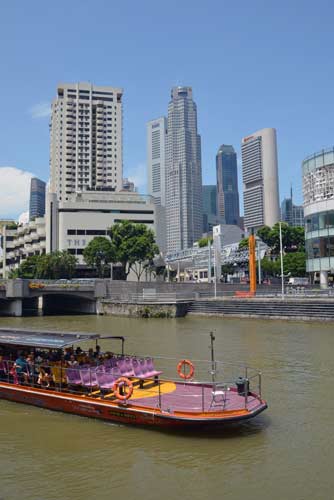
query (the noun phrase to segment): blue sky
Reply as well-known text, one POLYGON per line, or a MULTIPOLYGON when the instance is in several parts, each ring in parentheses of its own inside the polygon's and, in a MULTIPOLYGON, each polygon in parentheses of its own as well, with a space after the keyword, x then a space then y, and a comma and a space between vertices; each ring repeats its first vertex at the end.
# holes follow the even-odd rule
MULTIPOLYGON (((108 0, 57 2, 11 0, 2 4, 0 10, 1 91, 0 96, 0 167, 10 166, 30 172, 47 180, 49 171, 49 130, 45 107, 54 96, 58 82, 90 81, 96 83, 124 87, 124 173, 139 179, 144 190, 146 153, 146 121, 167 113, 171 86, 188 85, 193 87, 194 98, 198 107, 198 128, 202 138, 202 157, 203 183, 215 183, 215 155, 220 143, 232 144, 240 155, 240 142, 242 137, 263 127, 277 128, 281 200, 288 193, 292 182, 296 201, 301 203, 301 161, 305 156, 334 143, 332 118, 334 69, 333 62, 333 27, 334 1, 283 0, 279 2, 259 0, 233 2, 224 0, 203 2, 186 0, 164 2, 145 0, 140 2, 108 0)), ((0 172, 0 218, 7 212, 1 204, 2 193, 7 189, 5 176, 0 172)))

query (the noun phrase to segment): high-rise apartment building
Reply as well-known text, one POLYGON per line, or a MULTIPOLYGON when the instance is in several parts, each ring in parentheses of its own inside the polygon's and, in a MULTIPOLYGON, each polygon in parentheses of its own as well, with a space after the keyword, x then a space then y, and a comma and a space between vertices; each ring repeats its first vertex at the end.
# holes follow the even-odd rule
POLYGON ((69 194, 86 190, 100 191, 120 191, 122 187, 122 99, 123 89, 106 86, 95 86, 89 83, 65 84, 58 85, 57 96, 52 103, 52 109, 50 137, 50 191, 56 193, 59 200, 67 201, 69 194))
POLYGON ((153 197, 158 205, 165 206, 166 202, 165 195, 165 156, 167 132, 167 120, 164 116, 147 123, 147 155, 148 189, 148 193, 153 197))
POLYGON ((240 216, 239 209, 238 177, 237 164, 237 155, 232 145, 221 145, 216 156, 217 195, 217 214, 228 224, 238 225, 240 216))
POLYGON ((247 233, 252 229, 257 229, 265 225, 272 226, 280 220, 279 192, 276 130, 272 128, 266 128, 242 138, 242 155, 243 188, 244 204, 244 223, 247 233))
POLYGON ((201 163, 201 141, 197 131, 197 109, 192 97, 192 87, 174 87, 171 92, 171 99, 168 109, 168 128, 166 148, 166 210, 167 232, 167 249, 169 253, 191 247, 195 241, 201 237, 202 231, 202 186, 201 163))
POLYGON ((30 186, 30 192, 29 215, 29 221, 37 217, 43 217, 45 214, 45 199, 46 183, 38 178, 32 178, 30 186))

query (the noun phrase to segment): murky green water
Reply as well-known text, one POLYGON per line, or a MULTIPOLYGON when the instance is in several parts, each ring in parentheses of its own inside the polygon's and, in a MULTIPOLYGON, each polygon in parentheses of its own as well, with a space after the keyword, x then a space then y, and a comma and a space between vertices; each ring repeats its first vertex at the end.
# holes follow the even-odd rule
POLYGON ((37 328, 91 331, 123 335, 127 337, 127 351, 199 358, 209 355, 208 331, 216 330, 216 358, 255 365, 263 370, 263 392, 270 408, 254 420, 211 435, 170 433, 115 425, 8 402, 0 400, 0 500, 45 500, 109 499, 114 498, 154 500, 222 498, 228 500, 246 498, 260 500, 330 500, 334 498, 334 434, 333 430, 334 396, 334 329, 332 325, 286 322, 227 319, 136 320, 89 316, 1 319, 0 326, 33 326, 37 328))

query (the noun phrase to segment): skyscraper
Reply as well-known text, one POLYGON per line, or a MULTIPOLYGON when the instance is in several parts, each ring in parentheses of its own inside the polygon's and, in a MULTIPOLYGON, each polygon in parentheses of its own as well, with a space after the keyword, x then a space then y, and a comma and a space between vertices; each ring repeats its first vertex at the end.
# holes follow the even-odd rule
POLYGON ((71 193, 87 190, 118 191, 122 189, 122 89, 118 88, 94 86, 89 83, 79 83, 75 84, 59 84, 57 91, 57 96, 52 103, 50 154, 51 177, 50 182, 50 191, 56 193, 59 200, 66 201, 71 193))
POLYGON ((239 209, 238 177, 237 166, 237 156, 232 145, 221 145, 216 156, 217 195, 217 214, 224 220, 226 224, 231 224, 238 225, 240 216, 239 209))
POLYGON ((201 237, 202 231, 202 186, 201 163, 201 141, 197 131, 197 107, 192 98, 192 87, 173 87, 171 93, 171 99, 168 109, 168 126, 166 156, 166 210, 167 232, 167 251, 172 252, 191 247, 195 241, 201 237))
POLYGON ((303 206, 294 205, 293 201, 293 197, 292 188, 291 189, 290 198, 284 198, 281 204, 281 220, 287 223, 291 226, 299 226, 304 227, 304 211, 303 206))
POLYGON ((38 178, 32 178, 30 186, 30 193, 29 216, 29 220, 38 217, 43 217, 45 214, 45 199, 46 183, 38 178))
POLYGON ((202 188, 203 210, 203 232, 206 233, 212 231, 212 227, 220 222, 219 221, 217 215, 217 189, 216 185, 203 185, 202 188))
POLYGON ((165 197, 165 156, 167 132, 167 120, 164 116, 147 123, 147 156, 148 188, 148 192, 154 199, 157 204, 165 206, 166 202, 165 197))
POLYGON ((246 231, 253 229, 257 229, 265 225, 272 226, 280 220, 279 193, 276 130, 272 128, 265 128, 243 138, 241 147, 242 151, 243 190, 244 202, 244 223, 246 231))
POLYGON ((159 222, 156 226, 156 240, 161 252, 165 253, 166 249, 166 175, 165 171, 166 159, 167 121, 166 117, 161 117, 147 123, 147 161, 148 183, 148 192, 153 198, 156 208, 157 219, 159 222))

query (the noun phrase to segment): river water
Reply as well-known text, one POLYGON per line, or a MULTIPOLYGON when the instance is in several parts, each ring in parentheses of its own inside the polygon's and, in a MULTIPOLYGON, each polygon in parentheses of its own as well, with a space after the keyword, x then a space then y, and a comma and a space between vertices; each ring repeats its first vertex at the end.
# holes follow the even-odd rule
POLYGON ((41 329, 59 329, 124 335, 127 339, 126 351, 177 357, 209 358, 209 330, 216 331, 216 358, 236 362, 243 362, 261 369, 263 374, 263 394, 270 408, 253 420, 211 434, 191 433, 172 433, 111 424, 0 400, 0 500, 75 500, 120 498, 153 500, 222 498, 226 500, 252 499, 261 500, 330 500, 334 498, 334 434, 333 429, 334 399, 334 332, 331 324, 231 319, 185 318, 173 320, 144 320, 91 316, 66 316, 68 317, 0 318, 0 326, 33 327, 41 329))

